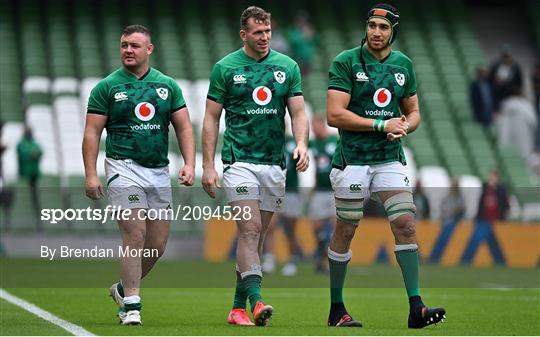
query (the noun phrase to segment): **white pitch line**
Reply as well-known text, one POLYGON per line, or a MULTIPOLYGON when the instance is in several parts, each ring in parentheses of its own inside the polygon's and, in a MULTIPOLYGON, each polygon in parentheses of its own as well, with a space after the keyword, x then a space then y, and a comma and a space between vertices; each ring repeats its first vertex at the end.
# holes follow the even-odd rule
POLYGON ((83 328, 79 326, 62 319, 49 312, 42 309, 33 304, 15 296, 0 288, 0 298, 1 298, 15 305, 20 307, 29 312, 51 323, 60 327, 70 333, 76 336, 95 336, 95 335, 83 328))

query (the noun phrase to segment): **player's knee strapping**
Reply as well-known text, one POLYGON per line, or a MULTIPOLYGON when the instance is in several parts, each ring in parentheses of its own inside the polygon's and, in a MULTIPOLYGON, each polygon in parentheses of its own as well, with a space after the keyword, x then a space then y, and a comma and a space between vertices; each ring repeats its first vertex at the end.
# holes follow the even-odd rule
POLYGON ((249 270, 244 272, 241 272, 241 278, 243 279, 251 275, 256 275, 261 277, 263 276, 262 272, 262 268, 261 265, 257 264, 252 264, 251 266, 250 264, 249 270))
POLYGON ((343 222, 352 224, 356 226, 358 222, 363 216, 363 200, 339 199, 336 198, 336 215, 339 220, 343 222))
POLYGON ((414 204, 413 199, 412 193, 408 192, 403 192, 395 195, 386 200, 384 204, 385 209, 389 220, 392 221, 403 215, 410 215, 415 216, 416 208, 414 204))

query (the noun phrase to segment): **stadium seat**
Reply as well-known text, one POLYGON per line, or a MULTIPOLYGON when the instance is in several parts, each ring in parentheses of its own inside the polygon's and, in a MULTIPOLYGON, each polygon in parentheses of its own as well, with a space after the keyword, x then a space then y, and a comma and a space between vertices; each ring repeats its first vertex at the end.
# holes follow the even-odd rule
POLYGON ((45 93, 45 94, 50 92, 50 82, 51 82, 49 78, 44 76, 35 76, 31 77, 27 77, 24 82, 23 85, 23 91, 25 94, 36 93, 45 93))
POLYGON ((81 116, 81 119, 84 120, 86 119, 87 106, 89 97, 92 89, 95 87, 100 80, 99 78, 91 77, 89 78, 85 78, 81 81, 80 85, 79 98, 79 108, 78 110, 81 116))
POLYGON ((31 105, 26 112, 26 122, 30 127, 32 129, 35 140, 41 146, 43 153, 41 161, 41 171, 46 175, 59 175, 59 162, 57 154, 57 143, 56 132, 53 126, 53 118, 51 106, 45 105, 31 105))
POLYGON ((480 198, 482 191, 482 180, 476 176, 468 175, 463 175, 459 177, 459 183, 460 191, 465 203, 466 210, 465 215, 465 219, 473 219, 476 215, 480 198))
POLYGON ((2 156, 2 170, 3 176, 7 183, 14 182, 18 176, 18 163, 16 147, 23 135, 24 129, 23 123, 19 122, 6 122, 3 127, 0 141, 6 148, 2 156))
POLYGON ((0 5, 0 39, 2 46, 0 49, 0 113, 2 121, 16 121, 20 122, 24 120, 22 105, 21 83, 22 83, 20 68, 21 69, 18 38, 15 17, 15 10, 12 2, 8 1, 2 1, 0 5))
POLYGON ((525 221, 540 221, 540 202, 530 202, 532 203, 527 203, 523 205, 522 212, 522 220, 525 221))
POLYGON ((433 166, 422 166, 418 173, 418 178, 421 182, 430 205, 430 219, 440 219, 440 213, 441 203, 443 199, 447 194, 450 186, 450 179, 447 172, 443 167, 433 166))
POLYGON ((77 110, 79 109, 79 102, 77 97, 73 96, 60 96, 55 99, 53 106, 55 115, 55 119, 60 147, 61 169, 62 174, 66 176, 75 175, 84 175, 84 168, 81 147, 83 136, 83 123, 77 110))
POLYGON ((74 95, 78 94, 79 89, 78 88, 78 82, 76 78, 72 77, 58 77, 53 80, 51 88, 51 94, 56 95, 69 94, 74 95))

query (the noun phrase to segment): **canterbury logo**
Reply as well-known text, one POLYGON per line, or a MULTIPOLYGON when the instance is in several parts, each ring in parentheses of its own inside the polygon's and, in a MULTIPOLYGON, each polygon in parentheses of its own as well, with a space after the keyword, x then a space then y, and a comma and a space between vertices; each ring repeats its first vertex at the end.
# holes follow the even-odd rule
POLYGON ((233 78, 234 84, 246 83, 246 78, 244 74, 240 74, 238 75, 234 75, 233 78))
POLYGON ((362 187, 362 185, 360 184, 351 184, 349 187, 350 192, 356 193, 361 191, 362 187))
POLYGON ((115 93, 114 97, 116 102, 126 100, 128 99, 126 92, 118 92, 116 93, 115 93))
POLYGON ((141 201, 139 199, 139 195, 135 194, 133 194, 128 196, 128 201, 131 203, 137 202, 141 201))
POLYGON ((366 76, 365 72, 359 72, 357 73, 356 74, 356 80, 359 81, 369 81, 369 79, 367 75, 366 76))
POLYGON ((236 187, 236 193, 239 194, 247 194, 248 192, 248 187, 246 186, 240 186, 236 187))

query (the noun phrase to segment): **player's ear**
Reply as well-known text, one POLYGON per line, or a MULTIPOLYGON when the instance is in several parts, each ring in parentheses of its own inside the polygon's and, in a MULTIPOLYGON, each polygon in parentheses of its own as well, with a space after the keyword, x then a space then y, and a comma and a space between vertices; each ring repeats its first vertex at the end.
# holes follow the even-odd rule
POLYGON ((241 29, 239 33, 240 37, 244 42, 246 41, 246 37, 247 33, 245 30, 241 29))
POLYGON ((154 49, 154 46, 151 42, 149 45, 148 43, 147 50, 147 55, 151 55, 152 54, 154 49))

